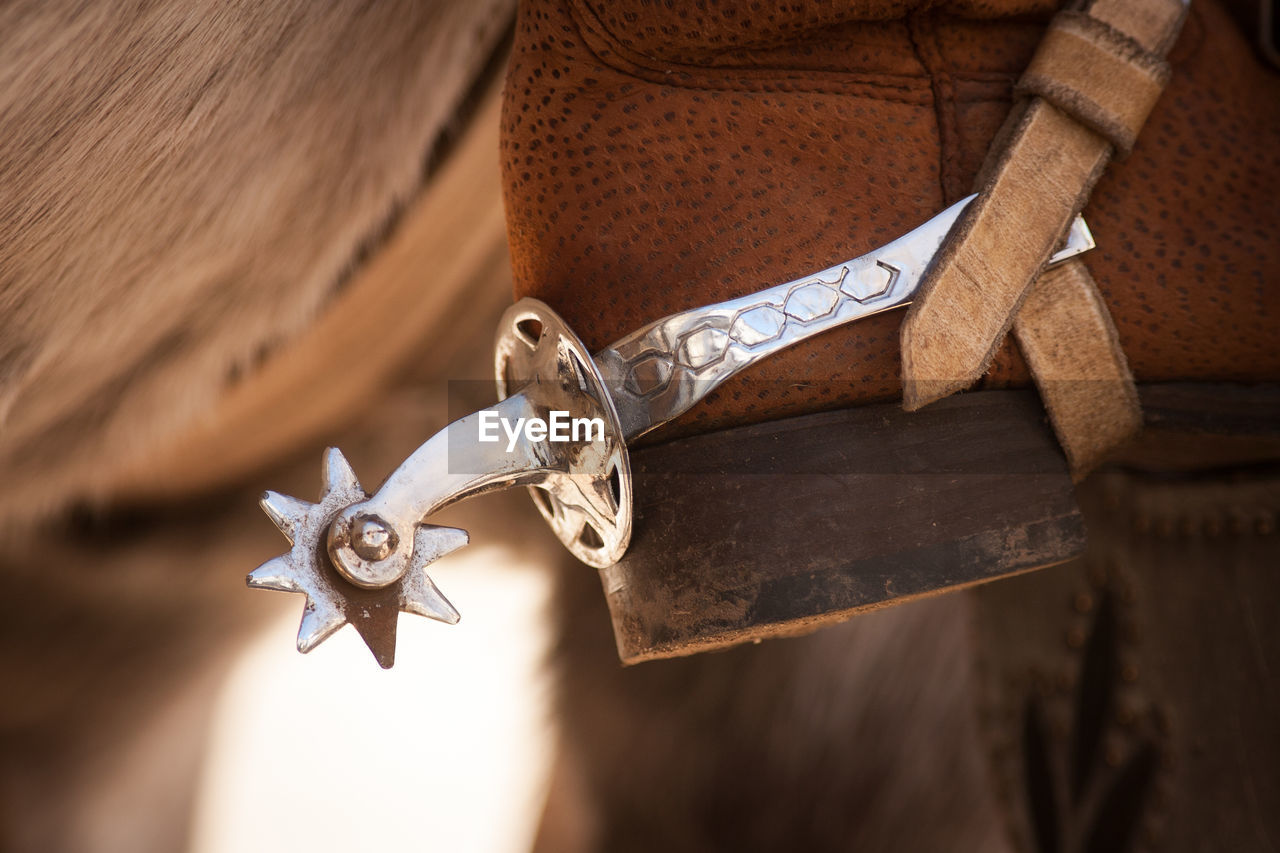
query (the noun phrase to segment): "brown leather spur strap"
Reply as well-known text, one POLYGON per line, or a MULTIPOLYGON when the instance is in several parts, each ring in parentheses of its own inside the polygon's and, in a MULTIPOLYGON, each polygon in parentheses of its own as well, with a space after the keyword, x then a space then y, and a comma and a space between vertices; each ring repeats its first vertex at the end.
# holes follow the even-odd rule
POLYGON ((1187 6, 1180 0, 1096 0, 1082 9, 1058 13, 1015 91, 1023 97, 999 133, 977 182, 980 194, 954 228, 902 326, 904 406, 912 411, 973 384, 984 374, 1008 330, 1012 327, 1075 475, 1080 479, 1111 450, 1137 433, 1142 421, 1135 386, 1109 314, 1083 261, 1076 259, 1040 274, 1113 155, 1127 155, 1169 76, 1164 58, 1180 30, 1187 6))

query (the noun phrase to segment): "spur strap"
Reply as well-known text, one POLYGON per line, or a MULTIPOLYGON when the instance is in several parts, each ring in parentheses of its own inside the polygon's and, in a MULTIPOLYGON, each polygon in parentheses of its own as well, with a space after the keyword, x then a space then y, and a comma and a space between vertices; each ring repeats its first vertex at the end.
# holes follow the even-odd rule
POLYGON ((1076 259, 1042 275, 1047 261, 1113 155, 1127 154, 1169 76, 1164 57, 1180 30, 1187 7, 1181 0, 1098 0, 1082 11, 1059 12, 1016 90, 1028 98, 1012 112, 994 144, 978 182, 978 196, 951 232, 903 325, 901 338, 905 408, 915 410, 973 384, 986 372, 1007 331, 1013 329, 1076 478, 1083 477, 1112 450, 1138 433, 1142 419, 1134 382, 1104 302, 1082 260, 1076 259))

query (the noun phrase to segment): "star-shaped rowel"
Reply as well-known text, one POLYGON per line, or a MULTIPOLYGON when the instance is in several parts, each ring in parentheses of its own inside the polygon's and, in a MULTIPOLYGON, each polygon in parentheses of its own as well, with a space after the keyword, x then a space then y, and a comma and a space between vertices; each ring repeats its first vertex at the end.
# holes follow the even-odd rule
POLYGON ((426 574, 425 565, 468 543, 468 533, 460 529, 421 524, 415 529, 414 549, 408 572, 396 582, 378 589, 359 588, 342 577, 333 566, 327 551, 327 533, 331 520, 348 506, 368 499, 348 462, 336 447, 325 452, 323 489, 319 503, 311 503, 268 490, 259 503, 293 546, 289 552, 265 562, 247 576, 247 584, 253 588, 303 593, 307 596, 297 640, 297 650, 306 654, 348 622, 354 626, 383 668, 390 668, 394 662, 398 614, 401 610, 452 624, 459 622, 459 614, 426 574))

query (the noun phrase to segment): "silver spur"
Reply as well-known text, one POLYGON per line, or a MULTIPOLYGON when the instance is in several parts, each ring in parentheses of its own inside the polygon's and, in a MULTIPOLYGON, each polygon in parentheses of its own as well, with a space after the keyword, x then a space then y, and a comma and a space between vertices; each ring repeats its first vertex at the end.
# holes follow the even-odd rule
MULTIPOLYGON (((466 531, 426 523, 437 510, 474 495, 515 486, 529 486, 538 509, 562 543, 581 561, 597 569, 611 566, 625 554, 631 537, 633 484, 627 444, 685 412, 733 374, 797 342, 860 319, 909 304, 946 235, 974 196, 969 196, 898 239, 868 254, 748 295, 661 318, 592 355, 552 309, 536 299, 523 299, 506 310, 497 333, 495 365, 499 403, 454 422, 424 442, 370 496, 338 448, 325 451, 321 497, 316 504, 274 492, 265 492, 260 505, 293 546, 248 574, 249 587, 301 593, 307 596, 296 645, 307 653, 348 622, 356 628, 382 667, 393 665, 398 612, 408 612, 453 624, 460 615, 426 574, 429 564, 469 542, 466 531)), ((1094 242, 1082 218, 1077 217, 1051 265, 1094 248, 1094 242)))

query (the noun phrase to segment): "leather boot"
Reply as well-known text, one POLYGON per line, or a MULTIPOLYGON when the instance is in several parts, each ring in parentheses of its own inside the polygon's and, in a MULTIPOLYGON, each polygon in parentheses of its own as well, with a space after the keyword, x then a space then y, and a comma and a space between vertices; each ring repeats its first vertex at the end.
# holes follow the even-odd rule
MULTIPOLYGON (((1012 101, 1012 85, 1027 65, 1057 4, 1040 2, 910 4, 817 2, 766 14, 734 6, 533 0, 522 8, 509 75, 502 142, 507 212, 517 294, 547 301, 594 350, 659 317, 783 282, 882 245, 967 194, 1012 101)), ((1280 378, 1274 271, 1280 263, 1277 140, 1280 136, 1280 76, 1264 67, 1221 6, 1197 1, 1170 58, 1174 74, 1130 157, 1110 165, 1085 212, 1100 245, 1087 262, 1106 299, 1133 372, 1143 383, 1178 380, 1255 381, 1280 378)), ((664 431, 664 438, 900 397, 899 313, 887 313, 799 345, 754 367, 664 431)), ((991 370, 990 385, 1026 384, 1028 372, 1009 342, 991 370)))
MULTIPOLYGON (((1266 678, 1280 639, 1257 615, 1277 600, 1268 576, 1277 504, 1273 476, 1258 464, 1277 458, 1274 386, 1280 367, 1275 327, 1280 221, 1280 84, 1218 2, 1196 0, 1170 59, 1174 74, 1129 157, 1110 165, 1084 211, 1099 243, 1088 259, 1145 399, 1148 437, 1081 488, 1091 548, 1086 559, 985 588, 980 601, 984 726, 1013 843, 1021 850, 1191 849, 1230 838, 1230 849, 1261 849, 1276 833, 1277 795, 1256 757, 1272 753, 1268 724, 1280 710, 1266 678), (1144 537, 1156 524, 1170 527, 1158 548, 1144 537), (1141 501, 1190 507, 1152 512, 1141 501), (1213 433, 1235 434, 1206 444, 1191 439, 1213 433)), ((541 298, 561 314, 593 350, 659 317, 781 283, 886 243, 969 192, 1056 4, 1031 2, 903 4, 819 2, 765 10, 754 5, 534 0, 521 9, 506 97, 502 162, 517 295, 541 298)), ((637 452, 637 488, 667 489, 638 513, 627 583, 658 577, 629 601, 619 599, 619 574, 604 577, 620 652, 633 662, 806 629, 850 616, 850 586, 912 582, 910 572, 874 570, 852 532, 880 538, 883 553, 917 533, 893 520, 926 491, 894 492, 903 472, 878 465, 874 448, 850 465, 883 477, 875 494, 817 490, 844 475, 845 450, 796 463, 830 432, 864 428, 856 413, 874 411, 889 424, 901 393, 897 314, 885 313, 800 344, 736 377, 637 452), (729 539, 755 536, 755 528, 782 528, 767 556, 777 569, 742 598, 746 574, 729 539), (695 499, 681 494, 694 467, 704 473, 695 499), (681 607, 693 599, 707 607, 686 619, 681 607), (652 548, 645 543, 663 525, 669 536, 652 548)), ((1025 475, 1038 457, 977 393, 953 421, 932 424, 924 474, 967 495, 975 515, 993 516, 991 473, 1002 463, 1025 475), (955 462, 956 445, 992 450, 978 470, 955 462)), ((567 673, 566 701, 594 686, 623 717, 659 675, 603 683, 586 670, 567 673)), ((629 767, 625 746, 606 766, 589 731, 569 733, 590 782, 629 767)), ((1029 373, 1014 344, 1006 341, 983 384, 984 390, 1025 386, 1029 373)), ((643 821, 634 798, 601 799, 606 828, 643 821)), ((926 569, 955 570, 957 552, 934 552, 926 569)), ((894 421, 880 438, 921 429, 918 421, 894 421)), ((1006 536, 986 558, 1025 543, 1006 536)), ((956 784, 984 784, 980 773, 956 784)))
MULTIPOLYGON (((536 296, 559 312, 592 350, 667 314, 754 292, 881 246, 968 192, 1012 103, 1012 88, 1038 46, 1054 4, 936 5, 918 8, 820 3, 761 17, 747 9, 590 3, 528 3, 520 14, 506 96, 503 133, 504 184, 517 296, 536 296)), ((627 557, 604 577, 624 659, 676 654, 824 624, 866 607, 1046 565, 1079 554, 1084 540, 1067 481, 1049 471, 1059 458, 1033 395, 953 397, 906 418, 896 408, 902 389, 898 345, 901 313, 888 312, 810 339, 735 376, 681 418, 650 435, 651 443, 695 436, 695 445, 637 454, 637 535, 627 557), (806 482, 754 476, 764 472, 807 475, 806 482), (790 567, 799 542, 805 543, 803 570, 790 567), (708 476, 691 481, 690 459, 708 476), (670 613, 712 615, 678 621, 670 613), (888 521, 875 508, 896 507, 888 521)), ((1100 245, 1087 259, 1138 382, 1256 382, 1280 377, 1280 352, 1274 334, 1277 206, 1280 78, 1262 64, 1222 7, 1196 3, 1169 57, 1174 73, 1131 154, 1107 169, 1085 210, 1100 245)), ((1012 341, 1005 341, 981 387, 997 389, 1028 385, 1028 370, 1012 341)))

